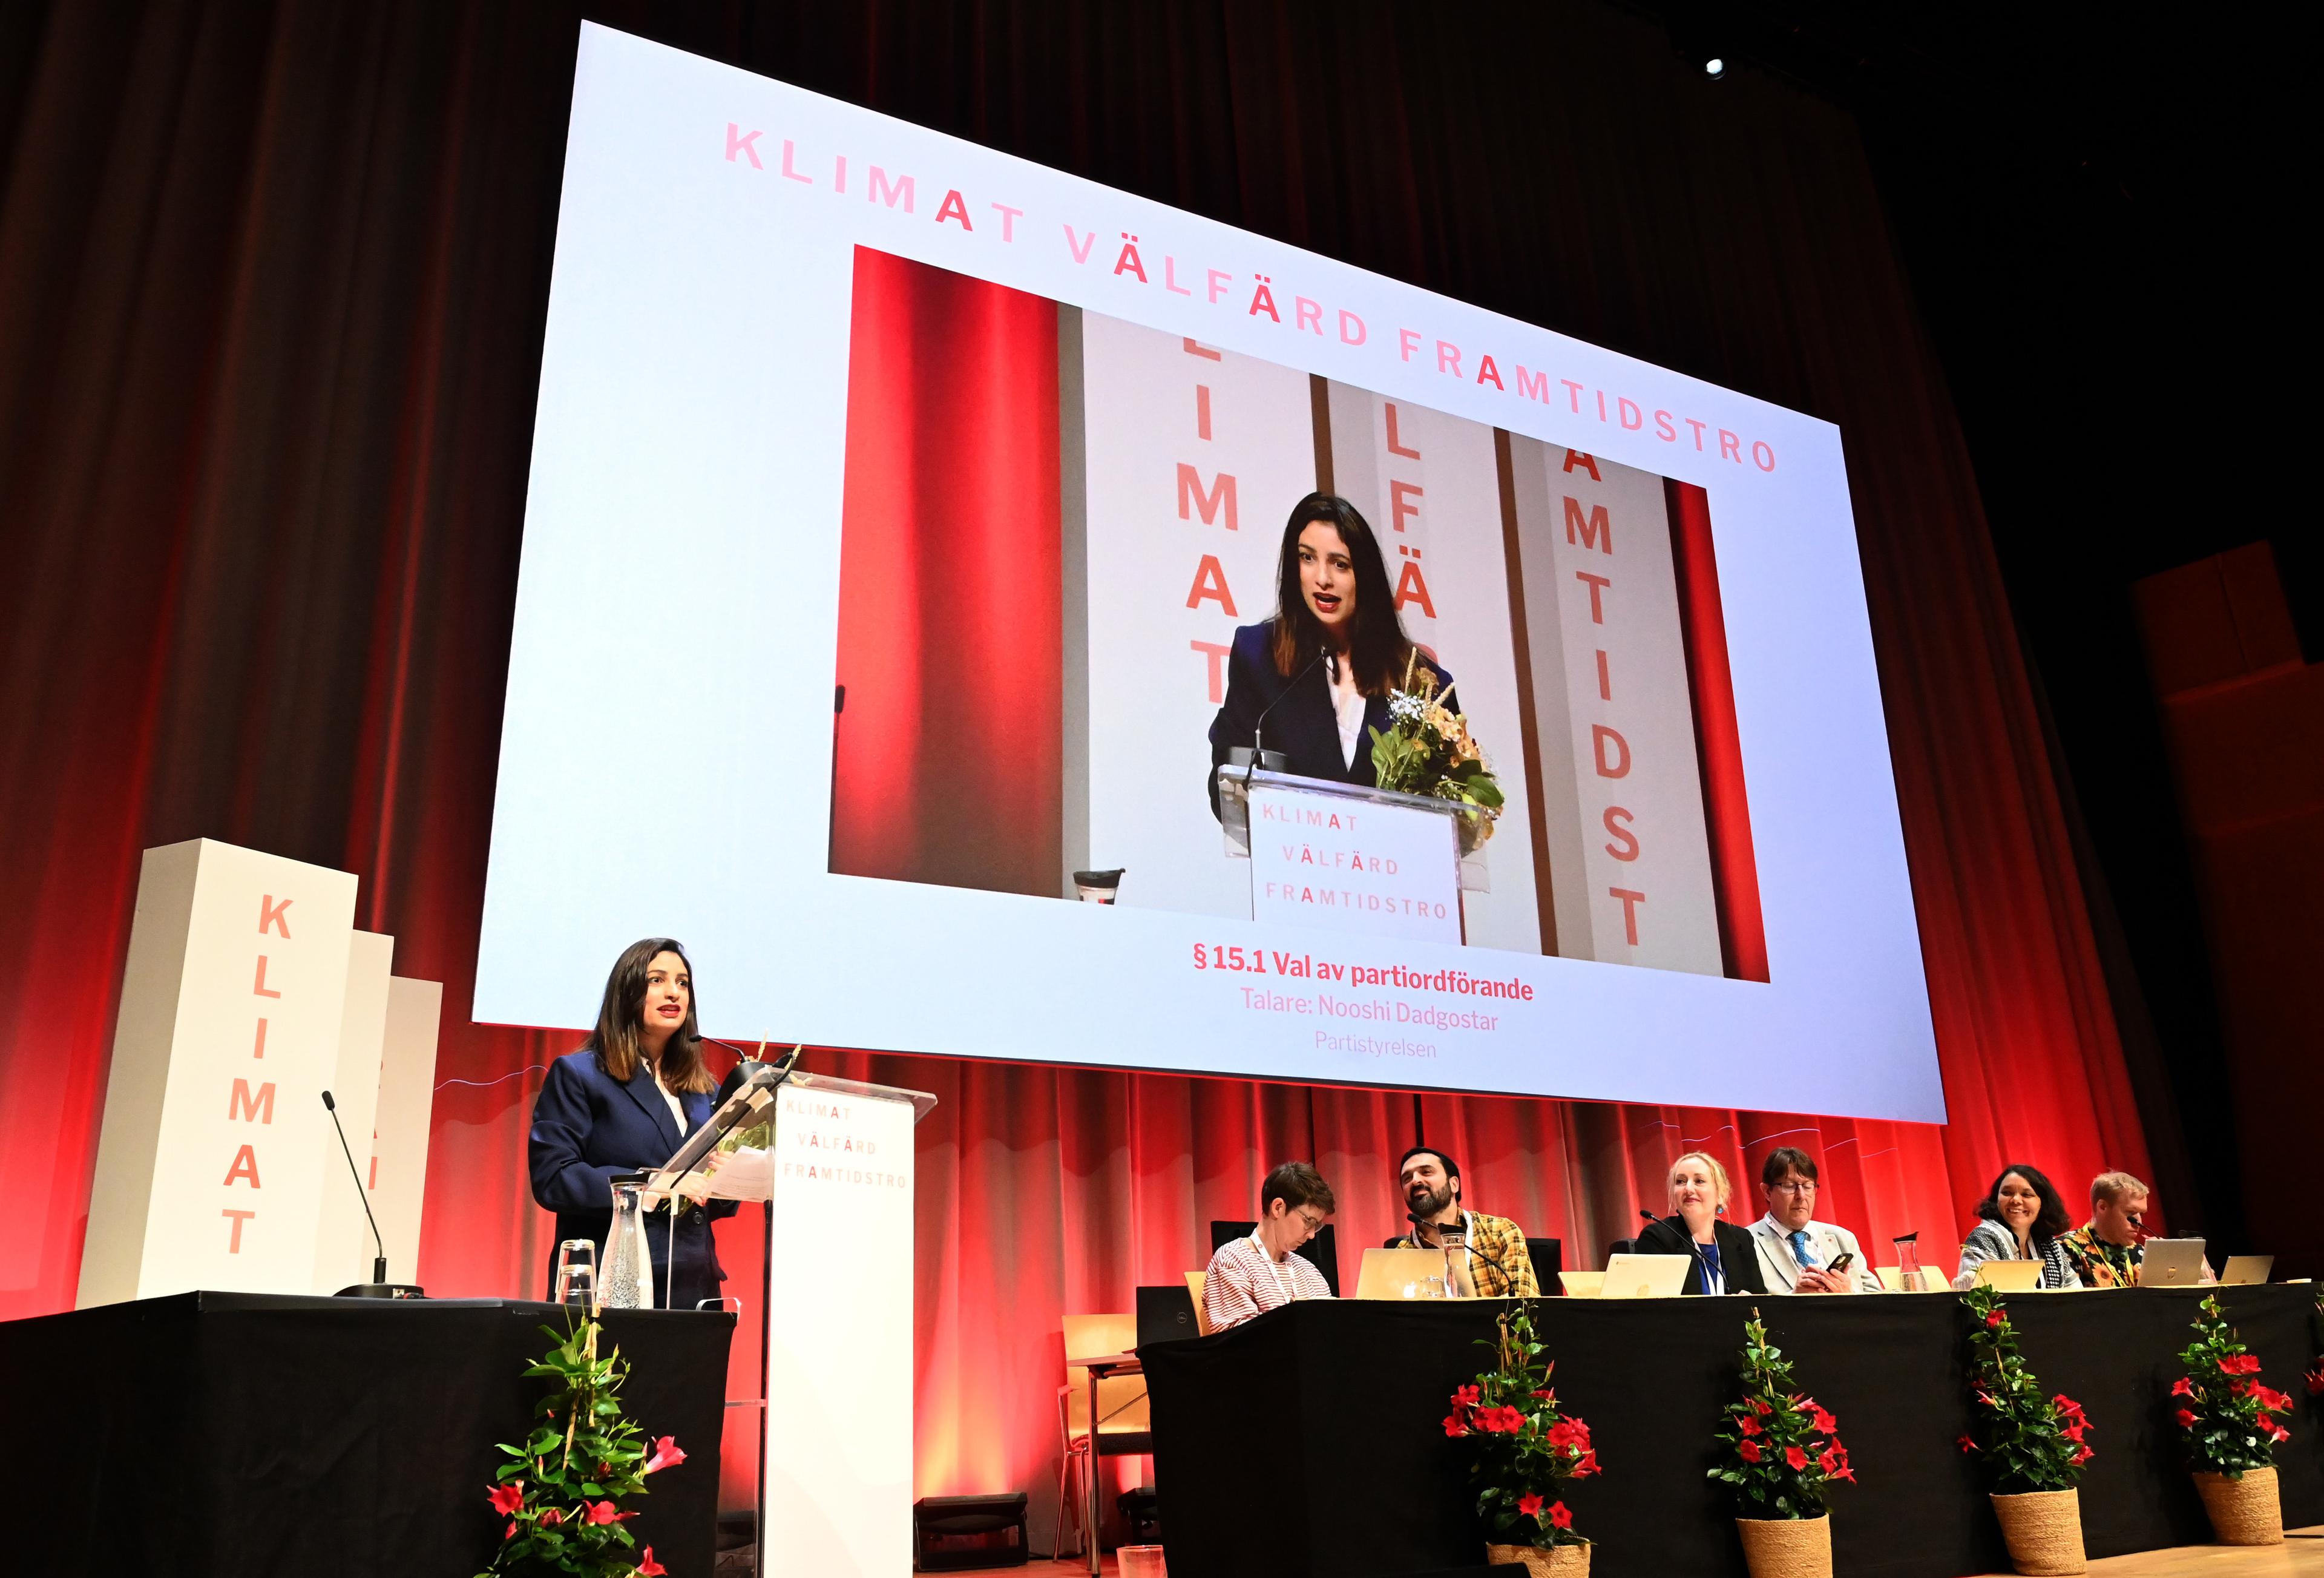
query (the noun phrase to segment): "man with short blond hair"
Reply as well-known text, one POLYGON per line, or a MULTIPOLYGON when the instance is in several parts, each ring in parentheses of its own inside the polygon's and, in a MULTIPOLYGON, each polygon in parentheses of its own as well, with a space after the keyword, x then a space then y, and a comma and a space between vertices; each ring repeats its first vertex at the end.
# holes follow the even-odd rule
POLYGON ((2091 1218, 2083 1227, 2061 1236, 2057 1241, 2085 1287, 2137 1287, 2143 1260, 2143 1223, 2151 1192, 2144 1183, 2126 1172, 2116 1170, 2099 1174, 2090 1184, 2091 1218))

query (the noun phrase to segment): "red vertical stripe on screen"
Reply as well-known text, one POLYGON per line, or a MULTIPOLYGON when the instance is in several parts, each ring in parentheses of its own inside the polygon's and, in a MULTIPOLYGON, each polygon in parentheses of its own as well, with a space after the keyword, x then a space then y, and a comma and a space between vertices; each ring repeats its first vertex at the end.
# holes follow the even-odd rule
POLYGON ((1707 494, 1700 486, 1666 480, 1674 556, 1689 679, 1694 705, 1697 743, 1725 973, 1729 977, 1766 983, 1769 974, 1748 800, 1707 494))
POLYGON ((1062 654, 1056 309, 1049 300, 859 247, 853 281, 836 677, 845 697, 835 721, 831 869, 846 873, 1058 897, 1062 880, 1062 654))

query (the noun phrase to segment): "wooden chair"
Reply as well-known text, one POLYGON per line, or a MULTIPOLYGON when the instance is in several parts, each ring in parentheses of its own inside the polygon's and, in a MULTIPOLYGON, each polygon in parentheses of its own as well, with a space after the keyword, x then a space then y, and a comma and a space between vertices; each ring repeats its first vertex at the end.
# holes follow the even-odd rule
POLYGON ((1185 1274, 1185 1282, 1193 1300, 1195 1317, 1199 1333, 1205 1336, 1213 1333, 1204 1303, 1204 1290, 1206 1284, 1206 1271, 1192 1271, 1185 1274))
MULTIPOLYGON (((1068 1509, 1074 1510, 1079 1527, 1097 1456, 1143 1455, 1152 1450, 1148 1406, 1143 1376, 1113 1376, 1098 1382, 1095 1391, 1097 1426, 1093 1442, 1090 1427, 1092 1389, 1087 1369, 1068 1365, 1065 1383, 1058 1388, 1061 1452, 1058 1483, 1059 1510, 1053 1539, 1052 1559, 1056 1560, 1068 1509)), ((1063 1316, 1065 1357, 1085 1357, 1129 1352, 1137 1347, 1137 1321, 1134 1313, 1063 1316)), ((1082 1537, 1095 1538, 1095 1530, 1082 1529, 1082 1537)))

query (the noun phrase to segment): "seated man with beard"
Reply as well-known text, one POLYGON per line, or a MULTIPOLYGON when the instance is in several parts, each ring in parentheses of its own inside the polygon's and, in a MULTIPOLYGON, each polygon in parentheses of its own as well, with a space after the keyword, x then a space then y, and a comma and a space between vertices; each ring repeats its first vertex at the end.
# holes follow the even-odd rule
POLYGON ((1514 1221, 1462 1209, 1460 1169, 1451 1158, 1434 1147, 1416 1146, 1405 1154, 1399 1165, 1399 1186, 1414 1229, 1408 1235, 1389 1241, 1388 1248, 1443 1248, 1447 1255, 1447 1285, 1458 1297, 1536 1297, 1540 1294, 1523 1232, 1514 1221))

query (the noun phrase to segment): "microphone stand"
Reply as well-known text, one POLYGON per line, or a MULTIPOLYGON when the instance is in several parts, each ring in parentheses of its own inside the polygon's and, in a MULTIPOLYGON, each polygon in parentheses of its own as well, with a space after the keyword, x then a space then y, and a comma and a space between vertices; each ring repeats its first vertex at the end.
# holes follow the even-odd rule
POLYGON ((388 1264, 379 1230, 370 1206, 360 1170, 355 1165, 331 1094, 327 1089, 321 1092, 321 1101, 329 1113, 347 1161, 359 1202, 363 1206, 374 1237, 376 1251, 371 1281, 341 1288, 334 1297, 380 1299, 425 1299, 424 1289, 417 1285, 397 1285, 387 1282, 388 1264))
MULTIPOLYGON (((1501 1277, 1508 1297, 1515 1297, 1515 1278, 1502 1260, 1480 1248, 1470 1240, 1465 1221, 1454 1224, 1463 1252, 1491 1266, 1501 1277)), ((1420 1242, 1422 1228, 1436 1227, 1440 1229, 1444 1226, 1407 1212, 1407 1221, 1414 1224, 1414 1241, 1420 1242)), ((1441 1242, 1443 1234, 1440 1230, 1437 1247, 1448 1250, 1453 1246, 1441 1242)), ((1463 1218, 1469 1214, 1463 1210, 1463 1218)))
POLYGON ((1331 655, 1329 646, 1323 646, 1304 668, 1296 675, 1280 694, 1264 708, 1254 724, 1254 739, 1250 761, 1247 766, 1244 787, 1247 798, 1253 776, 1259 767, 1264 753, 1263 742, 1263 728, 1268 717, 1316 667, 1331 655))
MULTIPOLYGON (((767 1063, 746 1049, 717 1038, 701 1035, 698 1040, 734 1052, 740 1060, 730 1078, 735 1080, 735 1089, 758 1088, 771 1093, 787 1084, 798 1069, 805 1044, 798 1044, 777 1063, 767 1063)), ((672 1308, 678 1230, 680 1210, 686 1203, 681 1195, 669 1202, 669 1234, 665 1267, 664 1309, 672 1308)), ((768 1250, 771 1249, 771 1216, 770 1208, 766 1227, 768 1250)), ((756 1051, 763 1053, 768 1044, 761 1040, 756 1051)), ((717 1139, 723 1140, 727 1130, 722 1130, 717 1139)), ((705 1205, 706 1232, 709 1231, 705 1205)), ((768 1357, 762 1350, 762 1366, 768 1357)), ((737 1121, 730 1127, 742 1127, 737 1121)))
MULTIPOLYGON (((1691 1233, 1686 1231, 1682 1218, 1679 1231, 1698 1269, 1704 1291, 1708 1295, 1711 1290, 1711 1273, 1691 1233)), ((1650 1211, 1641 1208, 1637 1213, 1650 1225, 1662 1225, 1665 1221, 1650 1211)), ((1725 1282, 1723 1265, 1720 1281, 1725 1282)), ((1714 1242, 1717 1219, 1714 1215, 1714 1242)))

